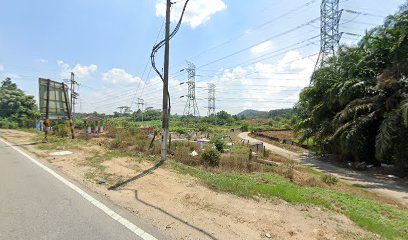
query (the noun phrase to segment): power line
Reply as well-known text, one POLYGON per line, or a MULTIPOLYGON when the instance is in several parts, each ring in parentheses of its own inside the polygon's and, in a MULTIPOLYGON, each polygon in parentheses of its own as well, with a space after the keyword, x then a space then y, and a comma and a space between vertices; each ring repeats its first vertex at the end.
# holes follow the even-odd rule
POLYGON ((284 35, 299 29, 309 25, 310 24, 318 20, 320 18, 315 18, 303 24, 297 26, 293 28, 265 39, 261 41, 244 48, 229 54, 220 58, 214 60, 210 62, 199 66, 198 68, 201 68, 212 64, 228 58, 236 55, 243 52, 248 50, 254 47, 278 37, 280 37, 284 35))
POLYGON ((304 8, 309 7, 318 0, 312 0, 295 8, 288 11, 287 12, 280 15, 260 24, 246 31, 227 40, 204 51, 194 56, 190 57, 190 59, 195 59, 207 53, 217 49, 228 44, 237 40, 245 36, 254 31, 261 29, 266 26, 284 17, 292 14, 303 9, 304 8))

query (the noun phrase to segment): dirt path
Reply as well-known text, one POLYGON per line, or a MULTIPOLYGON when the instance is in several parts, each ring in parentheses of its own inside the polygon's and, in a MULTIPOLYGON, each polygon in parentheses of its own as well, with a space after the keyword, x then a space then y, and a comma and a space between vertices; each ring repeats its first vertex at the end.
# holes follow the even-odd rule
POLYGON ((267 149, 277 154, 324 172, 328 172, 345 181, 356 186, 359 186, 396 200, 407 206, 408 206, 408 183, 401 179, 392 176, 375 173, 368 171, 356 171, 351 169, 347 169, 335 166, 327 162, 320 161, 315 159, 312 154, 300 154, 292 152, 248 136, 249 132, 244 132, 237 135, 241 138, 253 142, 263 142, 266 148, 267 149))
MULTIPOLYGON (((73 155, 61 157, 49 157, 49 150, 38 150, 32 139, 33 134, 7 130, 0 130, 0 136, 35 153, 66 175, 132 212, 139 218, 155 227, 170 239, 378 239, 379 237, 358 227, 345 216, 318 207, 297 205, 293 205, 279 199, 268 201, 264 199, 247 199, 238 197, 234 195, 214 191, 204 186, 195 178, 180 174, 165 166, 153 172, 114 191, 107 190, 108 185, 100 185, 86 179, 86 175, 90 170, 89 166, 84 165, 85 158, 102 150, 98 145, 77 149, 63 149, 73 151, 73 155)), ((152 166, 153 162, 121 157, 103 161, 104 171, 124 179, 137 175, 144 170, 152 166)))
POLYGON ((262 141, 251 137, 249 135, 250 132, 243 132, 238 135, 241 138, 250 142, 263 142, 263 143, 266 148, 267 149, 277 154, 292 160, 300 161, 298 160, 301 158, 301 154, 293 152, 290 151, 262 141))

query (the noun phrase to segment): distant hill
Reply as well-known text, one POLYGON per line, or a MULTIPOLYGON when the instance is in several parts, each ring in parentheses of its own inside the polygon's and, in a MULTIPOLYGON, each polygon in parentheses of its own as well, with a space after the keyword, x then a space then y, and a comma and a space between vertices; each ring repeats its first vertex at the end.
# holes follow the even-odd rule
POLYGON ((248 109, 246 110, 245 110, 237 114, 238 117, 247 117, 256 116, 258 117, 263 116, 267 116, 268 112, 266 111, 261 111, 249 109, 248 109))
POLYGON ((267 111, 261 111, 249 109, 243 111, 237 114, 237 116, 241 118, 243 117, 247 119, 254 118, 267 118, 280 117, 284 117, 289 118, 287 117, 294 115, 293 108, 288 108, 286 109, 279 109, 267 111))

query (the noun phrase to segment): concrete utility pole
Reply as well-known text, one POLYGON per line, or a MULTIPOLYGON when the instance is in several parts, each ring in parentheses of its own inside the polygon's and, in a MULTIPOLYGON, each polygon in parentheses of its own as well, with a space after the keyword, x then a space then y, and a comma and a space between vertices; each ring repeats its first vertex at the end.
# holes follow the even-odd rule
POLYGON ((320 32, 321 40, 321 47, 318 59, 315 66, 315 70, 325 65, 326 65, 327 61, 330 57, 334 56, 337 49, 338 49, 341 35, 339 32, 339 24, 341 16, 341 11, 339 11, 339 0, 322 0, 321 7, 321 34, 320 32))
POLYGON ((141 120, 143 123, 143 112, 144 108, 143 110, 144 104, 144 99, 140 98, 138 98, 138 102, 137 104, 138 106, 138 110, 141 110, 141 120), (141 105, 141 109, 140 107, 141 105))
POLYGON ((193 116, 200 116, 196 100, 195 93, 195 79, 196 73, 194 64, 190 62, 186 62, 188 63, 188 67, 185 69, 188 73, 188 82, 187 80, 188 87, 188 91, 187 100, 184 111, 183 115, 188 116, 192 115, 193 116))
POLYGON ((169 127, 169 116, 170 112, 169 105, 168 85, 169 75, 169 65, 170 43, 170 15, 171 1, 167 0, 166 9, 165 37, 165 47, 164 60, 163 93, 163 106, 162 117, 163 115, 162 122, 162 142, 161 157, 161 161, 165 161, 167 158, 168 145, 169 127))
POLYGON ((79 86, 79 83, 75 81, 75 75, 72 71, 71 73, 70 84, 70 88, 71 96, 70 94, 71 111, 71 117, 74 119, 75 108, 76 102, 79 96, 75 89, 76 86, 79 86))
POLYGON ((216 101, 215 94, 215 84, 209 83, 208 86, 208 116, 215 115, 215 99, 216 101))

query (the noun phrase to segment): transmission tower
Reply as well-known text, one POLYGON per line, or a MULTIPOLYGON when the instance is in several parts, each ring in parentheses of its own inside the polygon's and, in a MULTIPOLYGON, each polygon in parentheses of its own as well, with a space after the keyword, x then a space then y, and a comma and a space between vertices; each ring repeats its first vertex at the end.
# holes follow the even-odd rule
POLYGON ((187 71, 188 75, 188 82, 187 80, 188 87, 188 91, 187 100, 183 114, 186 116, 199 116, 199 112, 196 100, 195 93, 195 78, 196 74, 195 70, 195 66, 192 62, 187 62, 188 66, 185 70, 187 71))
POLYGON ((339 0, 322 0, 321 7, 321 31, 320 35, 321 37, 321 41, 320 45, 321 45, 320 51, 318 59, 316 63, 315 70, 325 65, 330 57, 335 55, 335 51, 338 49, 340 40, 339 25, 340 20, 341 16, 341 11, 339 11, 339 0))
POLYGON ((208 116, 215 115, 215 99, 216 101, 215 94, 215 84, 209 83, 208 86, 208 116))
POLYGON ((138 98, 138 104, 137 102, 138 108, 138 110, 141 110, 141 120, 143 123, 143 111, 144 103, 144 99, 140 98, 138 98), (140 107, 141 105, 141 109, 140 107))

